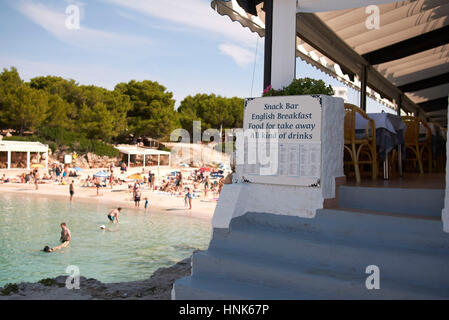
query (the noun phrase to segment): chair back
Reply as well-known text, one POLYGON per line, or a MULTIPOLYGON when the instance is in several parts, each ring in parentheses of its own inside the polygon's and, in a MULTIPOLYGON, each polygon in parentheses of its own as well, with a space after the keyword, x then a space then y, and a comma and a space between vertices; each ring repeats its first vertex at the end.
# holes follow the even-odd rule
POLYGON ((349 103, 345 103, 344 106, 345 110, 344 131, 344 136, 345 142, 351 142, 355 141, 356 121, 356 117, 357 113, 368 121, 365 129, 366 131, 366 139, 375 139, 375 125, 373 120, 369 118, 363 110, 358 107, 354 105, 349 103))
POLYGON ((423 126, 426 130, 426 141, 430 141, 431 139, 431 130, 427 122, 422 119, 418 117, 412 116, 403 116, 402 121, 406 124, 406 128, 404 136, 404 140, 406 144, 418 144, 419 140, 420 126, 423 126))

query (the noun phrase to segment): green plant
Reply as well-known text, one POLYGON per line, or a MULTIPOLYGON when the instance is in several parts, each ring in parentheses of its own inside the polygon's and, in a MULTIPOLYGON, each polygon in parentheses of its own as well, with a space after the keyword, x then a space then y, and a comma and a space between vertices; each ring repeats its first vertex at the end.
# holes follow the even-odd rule
POLYGON ((43 284, 45 286, 49 287, 53 286, 56 282, 55 280, 50 278, 45 278, 47 279, 43 279, 37 282, 43 284))
POLYGON ((17 285, 9 283, 10 284, 5 285, 3 289, 0 291, 1 295, 10 295, 12 293, 17 293, 18 291, 19 290, 17 285))
POLYGON ((161 144, 159 144, 158 150, 162 151, 171 152, 171 149, 167 148, 165 145, 161 144))
POLYGON ((292 81, 290 85, 279 90, 275 90, 270 86, 265 89, 262 96, 279 96, 302 95, 311 95, 316 94, 333 95, 334 91, 330 85, 327 86, 325 81, 308 78, 299 78, 292 81))

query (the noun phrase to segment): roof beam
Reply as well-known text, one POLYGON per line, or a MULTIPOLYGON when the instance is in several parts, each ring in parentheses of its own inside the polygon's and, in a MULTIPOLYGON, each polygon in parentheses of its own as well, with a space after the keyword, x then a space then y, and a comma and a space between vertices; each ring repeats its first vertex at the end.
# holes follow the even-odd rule
MULTIPOLYGON (((367 66, 367 85, 383 96, 391 100, 396 99, 402 92, 373 67, 360 55, 333 32, 317 15, 309 13, 297 13, 297 35, 311 46, 326 56, 351 72, 360 75, 363 66, 367 66)), ((403 109, 410 113, 419 110, 419 106, 411 101, 408 97, 404 96, 403 105, 403 109)))
POLYGON ((426 112, 431 112, 448 108, 448 97, 442 97, 437 99, 426 101, 427 102, 418 103, 419 106, 426 112))
POLYGON ((428 78, 398 86, 399 87, 397 88, 403 92, 413 92, 428 88, 434 87, 440 85, 449 83, 449 71, 448 73, 444 73, 439 75, 428 78))
POLYGON ((444 27, 437 29, 391 45, 365 54, 363 56, 370 64, 375 65, 402 58, 449 43, 449 37, 447 36, 449 32, 449 26, 444 26, 444 27))

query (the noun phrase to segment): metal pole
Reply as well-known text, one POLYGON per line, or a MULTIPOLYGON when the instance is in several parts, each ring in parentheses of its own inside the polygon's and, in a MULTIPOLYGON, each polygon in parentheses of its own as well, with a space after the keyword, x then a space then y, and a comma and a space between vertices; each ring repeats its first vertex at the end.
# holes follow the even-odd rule
POLYGON ((11 151, 8 151, 7 154, 7 168, 10 169, 11 167, 11 151))
MULTIPOLYGON (((399 144, 398 147, 398 166, 399 176, 401 177, 403 176, 402 157, 402 144, 399 144)), ((400 94, 398 98, 397 109, 397 114, 400 118, 401 114, 402 98, 402 94, 400 94)))
POLYGON ((264 0, 265 22, 265 27, 264 62, 264 89, 271 85, 271 80, 272 58, 272 33, 273 11, 273 0, 264 0))
POLYGON ((364 111, 366 112, 366 96, 367 76, 367 69, 366 65, 363 65, 361 71, 361 76, 360 74, 361 82, 360 101, 360 108, 364 111))

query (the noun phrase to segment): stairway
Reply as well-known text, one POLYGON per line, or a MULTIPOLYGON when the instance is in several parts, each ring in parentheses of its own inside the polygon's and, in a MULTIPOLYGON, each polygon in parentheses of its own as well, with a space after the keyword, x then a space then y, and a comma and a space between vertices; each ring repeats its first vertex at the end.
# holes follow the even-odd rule
POLYGON ((449 234, 442 232, 441 213, 444 196, 444 190, 384 188, 369 188, 342 186, 339 190, 339 208, 318 210, 314 219, 251 212, 232 220, 229 229, 215 229, 208 250, 195 253, 192 258, 192 275, 175 281, 174 294, 176 299, 449 299, 449 234), (368 290, 364 283, 370 274, 364 273, 368 265, 377 265, 380 270, 380 290, 368 290))

